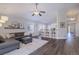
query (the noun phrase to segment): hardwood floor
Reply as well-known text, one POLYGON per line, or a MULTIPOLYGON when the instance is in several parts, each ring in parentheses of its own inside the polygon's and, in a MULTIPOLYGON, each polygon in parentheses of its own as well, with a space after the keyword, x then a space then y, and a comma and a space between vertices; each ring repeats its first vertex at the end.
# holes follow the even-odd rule
POLYGON ((79 39, 69 39, 65 40, 63 39, 55 40, 57 39, 53 39, 51 40, 46 44, 32 53, 29 55, 79 55, 79 39))

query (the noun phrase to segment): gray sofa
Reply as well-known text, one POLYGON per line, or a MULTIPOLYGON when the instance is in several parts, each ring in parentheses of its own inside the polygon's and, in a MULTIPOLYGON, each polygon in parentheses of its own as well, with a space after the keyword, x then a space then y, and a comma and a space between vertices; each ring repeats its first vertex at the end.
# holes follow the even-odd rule
POLYGON ((13 50, 21 48, 20 47, 20 42, 14 39, 6 39, 5 42, 1 43, 0 44, 0 55, 1 55, 5 53, 9 52, 13 50))

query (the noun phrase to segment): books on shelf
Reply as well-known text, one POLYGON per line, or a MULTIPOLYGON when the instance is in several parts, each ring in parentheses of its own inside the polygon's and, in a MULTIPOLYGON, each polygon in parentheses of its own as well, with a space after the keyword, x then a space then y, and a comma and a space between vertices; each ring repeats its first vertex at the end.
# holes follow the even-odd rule
POLYGON ((54 29, 42 29, 41 32, 42 37, 54 38, 56 33, 55 31, 55 27, 54 29))

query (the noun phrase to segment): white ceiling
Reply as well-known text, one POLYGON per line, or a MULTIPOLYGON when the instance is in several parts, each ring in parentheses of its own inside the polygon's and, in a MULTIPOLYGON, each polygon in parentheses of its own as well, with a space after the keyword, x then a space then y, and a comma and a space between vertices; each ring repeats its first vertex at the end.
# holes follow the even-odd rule
POLYGON ((29 20, 38 22, 47 23, 51 23, 56 22, 56 18, 57 12, 59 16, 64 16, 62 17, 66 16, 67 11, 74 9, 78 9, 77 10, 79 9, 79 4, 77 3, 39 3, 38 8, 39 10, 43 10, 47 12, 44 14, 41 15, 43 16, 32 16, 32 11, 34 10, 35 6, 35 4, 33 3, 19 4, 18 3, 16 4, 11 3, 13 4, 2 4, 4 3, 0 4, 0 15, 5 15, 12 16, 16 17, 15 16, 22 18, 26 20, 29 20))

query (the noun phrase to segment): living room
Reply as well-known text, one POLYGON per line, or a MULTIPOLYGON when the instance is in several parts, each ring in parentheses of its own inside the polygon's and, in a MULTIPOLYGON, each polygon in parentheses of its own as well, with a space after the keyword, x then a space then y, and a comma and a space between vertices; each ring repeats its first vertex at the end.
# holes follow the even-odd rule
POLYGON ((44 55, 56 55, 60 54, 58 55, 69 54, 78 54, 78 46, 77 47, 78 42, 76 42, 76 46, 75 44, 77 50, 76 50, 77 52, 75 52, 75 47, 73 52, 72 47, 68 47, 69 45, 64 48, 67 48, 67 50, 65 50, 63 48, 65 43, 63 42, 67 41, 67 44, 69 44, 73 41, 75 41, 71 39, 78 38, 79 36, 79 32, 78 28, 79 24, 79 22, 78 18, 79 19, 78 15, 79 17, 78 10, 79 12, 78 6, 79 4, 75 3, 74 4, 70 3, 65 3, 67 4, 63 3, 6 3, 8 4, 5 3, 1 4, 0 5, 0 41, 1 39, 0 46, 0 54, 3 55, 41 55, 39 54, 44 55), (71 51, 69 50, 70 48, 71 50, 71 51))

